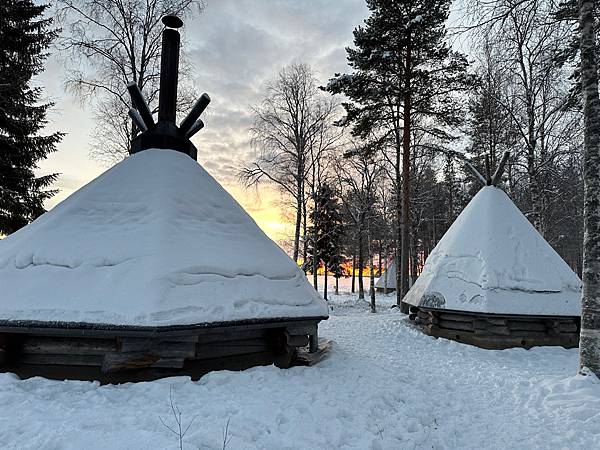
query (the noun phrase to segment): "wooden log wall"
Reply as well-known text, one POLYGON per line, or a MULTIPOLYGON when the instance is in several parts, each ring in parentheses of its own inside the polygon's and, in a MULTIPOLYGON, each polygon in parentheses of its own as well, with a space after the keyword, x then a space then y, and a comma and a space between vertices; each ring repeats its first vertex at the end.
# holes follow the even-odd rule
POLYGON ((554 345, 569 348, 578 347, 580 321, 578 317, 561 316, 557 317, 510 315, 503 316, 499 315, 467 313, 451 311, 443 311, 411 307, 410 318, 429 335, 447 338, 489 349, 498 349, 514 347, 522 347, 527 348, 543 345, 554 345))
POLYGON ((300 321, 286 323, 262 325, 258 324, 226 327, 193 329, 170 333, 143 332, 122 333, 90 330, 56 329, 32 329, 0 330, 0 371, 9 371, 27 376, 36 375, 64 378, 93 379, 107 382, 136 380, 138 375, 143 372, 141 379, 153 379, 168 375, 187 374, 196 378, 211 370, 229 368, 228 361, 232 362, 231 369, 245 368, 261 364, 275 364, 284 368, 294 364, 294 358, 299 348, 308 347, 310 337, 317 334, 317 321, 300 321), (45 374, 50 367, 55 376, 45 374))

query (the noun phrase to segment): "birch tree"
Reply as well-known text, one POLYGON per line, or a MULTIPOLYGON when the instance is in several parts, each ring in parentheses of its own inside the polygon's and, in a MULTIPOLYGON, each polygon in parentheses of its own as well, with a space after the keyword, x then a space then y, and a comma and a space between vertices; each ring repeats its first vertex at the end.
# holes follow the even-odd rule
POLYGON ((581 55, 581 80, 583 99, 585 130, 584 145, 584 244, 582 281, 583 285, 580 348, 580 369, 586 367, 600 377, 600 101, 598 89, 598 81, 597 48, 594 17, 596 2, 592 0, 579 0, 580 51, 581 55))
MULTIPOLYGON (((93 157, 112 164, 127 156, 131 140, 137 131, 127 113, 132 105, 126 87, 128 82, 136 82, 144 94, 153 112, 157 111, 160 72, 161 34, 164 27, 161 22, 162 17, 168 14, 174 14, 184 18, 203 10, 204 0, 57 0, 58 17, 65 29, 59 45, 65 55, 67 72, 66 87, 84 102, 93 104, 96 125, 91 140, 91 153, 93 157)), ((178 110, 183 112, 190 108, 197 97, 191 85, 191 67, 183 52, 179 81, 178 110)))
MULTIPOLYGON (((298 261, 302 222, 306 214, 307 182, 311 176, 316 180, 322 174, 323 154, 337 143, 335 136, 339 135, 339 131, 333 127, 338 103, 334 99, 326 96, 318 89, 315 77, 310 67, 306 64, 299 63, 289 65, 281 70, 276 80, 267 86, 265 100, 253 108, 254 123, 251 129, 252 143, 257 152, 254 160, 240 171, 239 176, 246 186, 253 186, 263 182, 271 183, 292 200, 294 206, 295 218, 293 249, 293 260, 298 261)), ((318 182, 310 185, 316 191, 318 182)))
MULTIPOLYGON (((336 170, 342 202, 347 214, 351 219, 357 241, 358 263, 359 299, 364 300, 364 279, 363 274, 366 260, 369 260, 370 270, 374 271, 372 253, 372 223, 374 219, 377 194, 377 183, 383 173, 383 169, 379 154, 365 146, 355 146, 355 148, 345 153, 343 158, 338 159, 336 170)), ((370 298, 371 310, 375 313, 375 298, 374 289, 371 282, 370 298)))

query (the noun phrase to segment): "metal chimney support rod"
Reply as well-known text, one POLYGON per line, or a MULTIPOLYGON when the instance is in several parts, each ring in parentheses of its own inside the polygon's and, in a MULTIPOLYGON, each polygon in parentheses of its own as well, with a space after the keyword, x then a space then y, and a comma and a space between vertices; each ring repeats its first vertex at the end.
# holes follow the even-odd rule
POLYGON ((146 126, 147 129, 154 127, 154 121, 151 113, 147 103, 138 85, 134 82, 130 82, 127 86, 130 95, 133 103, 137 109, 141 118, 146 126))
POLYGON ((204 124, 202 120, 198 119, 186 133, 186 137, 190 138, 194 135, 204 127, 204 124))
POLYGON ((488 155, 486 153, 485 157, 485 161, 486 181, 486 186, 490 186, 492 184, 491 180, 492 180, 491 176, 490 163, 490 159, 488 155))
POLYGON ((187 116, 182 122, 180 126, 181 131, 185 134, 189 134, 196 121, 209 104, 211 100, 207 93, 203 93, 187 116))
POLYGON ((131 108, 128 113, 130 117, 141 132, 147 131, 147 127, 137 109, 131 108))
POLYGON ((503 155, 499 164, 495 172, 492 177, 492 185, 496 186, 497 184, 500 180, 504 171, 505 165, 508 160, 510 156, 510 152, 506 151, 503 155))
POLYGON ((159 122, 167 122, 175 124, 176 116, 177 91, 180 42, 180 35, 178 31, 169 28, 163 31, 162 40, 161 69, 160 80, 159 103, 159 111, 158 116, 159 122))
POLYGON ((472 165, 468 162, 465 163, 466 166, 472 173, 479 182, 485 187, 487 183, 485 177, 483 177, 479 171, 472 165))

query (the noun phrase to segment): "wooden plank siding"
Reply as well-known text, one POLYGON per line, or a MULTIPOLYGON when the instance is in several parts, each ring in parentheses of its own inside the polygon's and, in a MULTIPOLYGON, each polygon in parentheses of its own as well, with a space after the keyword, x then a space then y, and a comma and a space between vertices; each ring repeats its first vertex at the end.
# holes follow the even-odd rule
POLYGON ((515 347, 530 348, 536 346, 562 346, 566 348, 577 347, 579 342, 580 318, 565 316, 502 315, 430 309, 412 306, 410 312, 409 318, 426 333, 432 336, 450 339, 488 349, 501 349, 515 347))
POLYGON ((36 324, 0 325, 0 371, 11 371, 22 377, 39 375, 54 378, 63 378, 98 380, 104 383, 155 379, 166 376, 188 375, 195 379, 212 370, 230 369, 235 370, 266 364, 275 364, 283 368, 306 361, 295 360, 298 349, 308 348, 311 338, 317 336, 318 322, 322 319, 270 321, 211 326, 170 327, 164 329, 114 328, 92 328, 62 327, 50 323, 40 327, 36 324))

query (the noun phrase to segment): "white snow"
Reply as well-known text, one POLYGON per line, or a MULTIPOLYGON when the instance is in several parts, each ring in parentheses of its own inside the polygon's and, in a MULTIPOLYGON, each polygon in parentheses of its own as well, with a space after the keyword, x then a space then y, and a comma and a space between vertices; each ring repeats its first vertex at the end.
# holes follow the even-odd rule
POLYGON ((480 190, 451 226, 427 259, 422 273, 404 299, 408 304, 453 310, 507 314, 558 315, 576 316, 580 314, 581 282, 577 276, 535 229, 502 190, 491 185, 480 190))
POLYGON ((203 168, 185 154, 168 150, 146 150, 127 158, 78 191, 32 223, 0 242, 0 320, 35 320, 155 326, 178 325, 260 318, 327 316, 327 307, 307 282, 305 275, 287 255, 265 235, 245 211, 203 168))
MULTIPOLYGON (((195 418, 184 440, 184 449, 222 449, 222 432, 229 419, 229 449, 395 449, 524 449, 600 449, 600 382, 593 376, 576 376, 578 350, 555 347, 490 351, 427 336, 415 329, 399 311, 381 307, 378 314, 369 314, 367 303, 358 303, 349 296, 334 297, 332 315, 320 328, 321 336, 336 340, 330 356, 315 366, 281 370, 272 366, 255 368, 242 372, 215 372, 194 383, 184 376, 147 383, 101 386, 92 382, 54 381, 38 378, 19 380, 13 375, 0 373, 0 447, 5 448, 34 449, 179 449, 177 438, 161 424, 161 419, 172 428, 174 422, 169 403, 169 390, 181 414, 184 428, 195 418)), ((382 300, 393 304, 394 295, 382 300)))
POLYGON ((415 24, 419 24, 419 23, 423 22, 424 19, 422 15, 417 15, 416 17, 412 19, 409 23, 409 25, 415 24))
POLYGON ((395 289, 396 287, 396 265, 394 260, 382 274, 375 283, 375 287, 379 289, 384 289, 385 287, 395 289))

